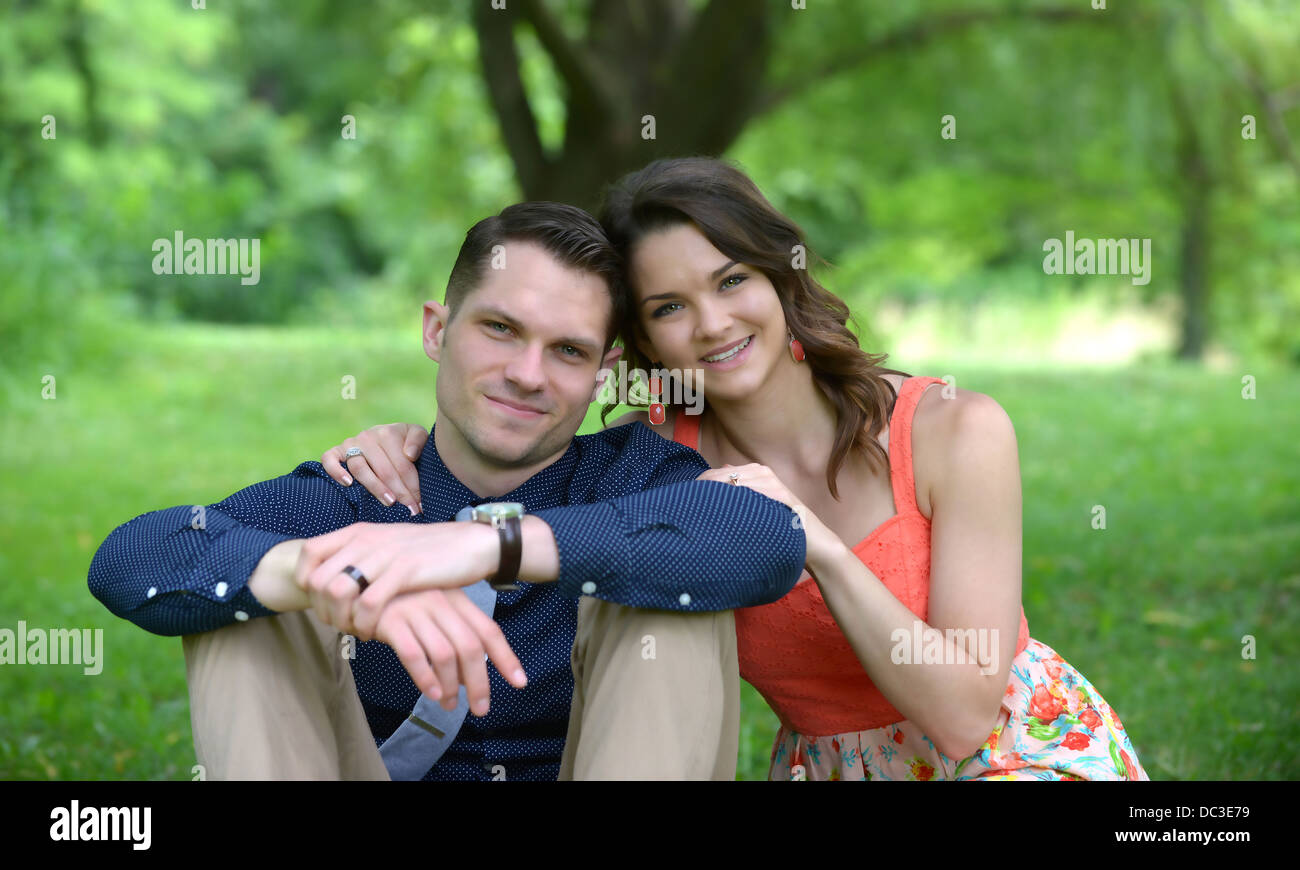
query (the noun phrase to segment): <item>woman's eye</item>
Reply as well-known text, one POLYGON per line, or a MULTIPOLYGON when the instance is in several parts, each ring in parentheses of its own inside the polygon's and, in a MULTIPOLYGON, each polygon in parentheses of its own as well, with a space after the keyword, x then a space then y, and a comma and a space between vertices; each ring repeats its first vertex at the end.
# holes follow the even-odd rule
POLYGON ((682 307, 679 303, 669 303, 655 310, 653 314, 654 317, 659 317, 676 309, 682 307))
POLYGON ((720 286, 721 289, 729 289, 736 286, 745 280, 747 276, 737 274, 726 277, 720 286))

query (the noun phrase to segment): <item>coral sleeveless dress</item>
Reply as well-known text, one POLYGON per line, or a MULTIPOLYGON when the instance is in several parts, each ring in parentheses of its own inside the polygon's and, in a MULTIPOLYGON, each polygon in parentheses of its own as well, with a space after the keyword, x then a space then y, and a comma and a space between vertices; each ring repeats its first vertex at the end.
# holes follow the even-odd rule
MULTIPOLYGON (((740 675, 763 695, 781 722, 770 759, 769 780, 965 780, 1032 779, 1055 780, 1148 779, 1118 716, 1087 679, 1049 647, 1030 637, 1022 609, 1016 652, 998 719, 983 746, 967 759, 950 759, 914 724, 903 717, 873 684, 826 606, 815 581, 805 580, 776 603, 735 611, 740 675)), ((911 424, 922 392, 942 379, 914 376, 904 381, 889 420, 890 475, 897 511, 852 550, 918 619, 927 619, 930 570, 930 523, 917 507, 912 464, 911 424)), ((701 416, 678 414, 673 439, 697 449, 701 416)))

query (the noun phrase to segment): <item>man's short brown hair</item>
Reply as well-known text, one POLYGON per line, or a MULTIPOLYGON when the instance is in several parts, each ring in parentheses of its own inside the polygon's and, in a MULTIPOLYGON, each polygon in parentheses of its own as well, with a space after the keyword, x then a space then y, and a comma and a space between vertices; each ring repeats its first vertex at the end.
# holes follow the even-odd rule
POLYGON ((453 319, 461 302, 478 287, 495 246, 511 241, 536 243, 567 267, 603 277, 610 294, 613 311, 606 333, 605 350, 612 345, 622 319, 624 294, 621 290, 623 268, 622 259, 595 218, 582 209, 562 203, 539 201, 511 205, 497 215, 483 219, 470 228, 449 277, 444 303, 450 310, 453 319))

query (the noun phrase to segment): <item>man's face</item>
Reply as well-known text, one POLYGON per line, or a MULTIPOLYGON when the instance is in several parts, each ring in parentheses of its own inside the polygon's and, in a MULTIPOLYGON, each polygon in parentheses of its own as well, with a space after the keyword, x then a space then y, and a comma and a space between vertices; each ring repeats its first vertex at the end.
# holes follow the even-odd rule
POLYGON ((424 337, 426 353, 439 364, 437 379, 438 423, 449 422, 459 438, 481 461, 498 468, 522 467, 558 458, 569 446, 599 389, 597 371, 614 363, 620 348, 601 356, 612 313, 611 295, 602 277, 565 266, 538 245, 528 242, 507 242, 502 268, 485 267, 482 282, 459 303, 454 313, 435 301, 424 304, 424 337))

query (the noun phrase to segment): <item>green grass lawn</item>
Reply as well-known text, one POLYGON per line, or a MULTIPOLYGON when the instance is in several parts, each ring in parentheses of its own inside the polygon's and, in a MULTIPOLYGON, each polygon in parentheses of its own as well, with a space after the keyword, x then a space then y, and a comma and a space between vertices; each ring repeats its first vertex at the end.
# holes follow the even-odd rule
MULTIPOLYGON (((1120 715, 1153 779, 1294 779, 1300 776, 1297 611, 1300 592, 1300 449, 1295 441, 1300 376, 1256 370, 1258 399, 1241 398, 1241 374, 1171 366, 1117 370, 1007 370, 891 358, 890 364, 917 374, 954 375, 960 387, 993 395, 1013 417, 1019 438, 1024 488, 1024 606, 1033 636, 1053 647, 1092 681, 1120 715), (1093 529, 1094 505, 1106 508, 1106 529, 1093 529), (1254 636, 1256 659, 1243 659, 1242 637, 1254 636)), ((190 779, 193 759, 181 642, 147 633, 107 612, 86 590, 87 567, 97 547, 114 527, 145 511, 180 504, 211 503, 252 482, 279 475, 368 424, 399 420, 433 422, 433 365, 419 351, 418 331, 352 334, 309 330, 208 328, 139 329, 127 326, 112 352, 67 366, 10 368, 3 383, 4 475, 0 493, 0 626, 104 628, 103 673, 89 677, 78 666, 0 666, 0 779, 190 779), (57 399, 41 399, 42 375, 55 375, 57 399), (356 399, 341 399, 342 380, 355 377, 356 399)), ((756 692, 744 686, 740 777, 764 777, 776 720, 756 692)), ((582 431, 599 426, 594 409, 582 431)))

